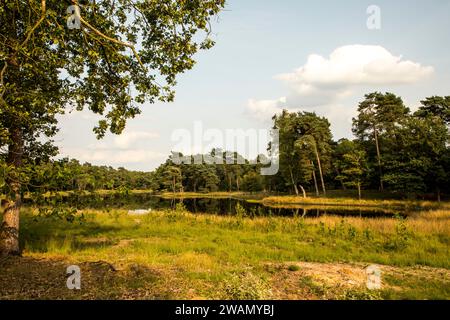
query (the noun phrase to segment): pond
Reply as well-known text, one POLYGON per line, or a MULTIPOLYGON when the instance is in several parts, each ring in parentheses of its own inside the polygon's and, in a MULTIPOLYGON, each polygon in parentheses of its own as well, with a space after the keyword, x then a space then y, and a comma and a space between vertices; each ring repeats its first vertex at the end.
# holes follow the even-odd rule
POLYGON ((63 202, 80 209, 88 208, 109 210, 117 208, 131 210, 135 210, 135 214, 144 214, 153 210, 175 209, 181 203, 187 211, 197 214, 236 215, 237 209, 249 216, 301 216, 310 218, 323 216, 326 215, 330 216, 380 218, 391 218, 397 215, 405 217, 404 213, 398 210, 392 210, 375 207, 337 206, 297 205, 280 205, 272 206, 246 200, 233 198, 165 198, 151 194, 144 194, 137 194, 123 195, 117 194, 103 195, 75 196, 75 195, 64 197, 63 202))

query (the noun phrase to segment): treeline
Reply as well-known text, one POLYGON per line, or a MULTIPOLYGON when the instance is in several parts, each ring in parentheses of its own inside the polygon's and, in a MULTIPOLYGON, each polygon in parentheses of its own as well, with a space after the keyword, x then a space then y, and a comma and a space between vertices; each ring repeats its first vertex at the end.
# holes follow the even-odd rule
MULTIPOLYGON (((273 128, 280 130, 279 152, 280 172, 273 176, 259 176, 260 168, 245 160, 245 164, 202 164, 196 165, 186 164, 178 165, 170 158, 153 173, 153 186, 154 190, 178 192, 183 191, 201 192, 220 191, 258 191, 294 193, 301 195, 308 191, 326 195, 327 189, 356 189, 361 197, 364 189, 396 192, 404 194, 415 194, 434 193, 438 199, 442 192, 450 192, 450 150, 449 145, 450 97, 431 97, 424 100, 418 111, 412 113, 401 98, 391 93, 376 93, 367 94, 358 107, 358 116, 353 119, 353 128, 354 140, 343 139, 333 142, 329 120, 312 112, 291 112, 285 111, 273 117, 273 128)), ((215 156, 218 150, 214 150, 207 156, 215 156)), ((275 152, 269 145, 269 152, 275 152)), ((233 154, 225 153, 225 157, 233 154)))
POLYGON ((132 189, 137 190, 147 190, 151 189, 153 180, 153 174, 149 172, 145 172, 131 171, 124 168, 120 168, 116 169, 109 166, 96 166, 89 163, 81 164, 78 160, 65 158, 64 159, 46 162, 38 165, 30 166, 31 171, 27 175, 30 180, 26 183, 28 191, 38 191, 42 189, 45 191, 83 191, 132 189))
MULTIPOLYGON (((243 158, 238 153, 213 150, 209 154, 191 156, 192 163, 199 157, 214 159, 213 164, 180 164, 171 157, 153 172, 138 172, 104 166, 95 166, 88 163, 82 164, 76 160, 66 159, 47 161, 25 167, 32 172, 23 172, 23 182, 28 191, 81 191, 130 189, 178 192, 213 192, 217 191, 276 192, 303 195, 307 192, 326 194, 327 190, 346 189, 357 190, 361 198, 366 190, 376 190, 415 195, 433 193, 438 200, 442 193, 449 193, 450 189, 450 97, 431 97, 424 100, 419 110, 413 113, 403 102, 401 98, 391 93, 376 93, 367 94, 359 105, 357 117, 353 119, 354 140, 342 139, 338 141, 333 140, 328 119, 311 112, 284 112, 273 117, 273 128, 279 130, 279 149, 275 150, 269 144, 268 151, 279 155, 279 172, 272 176, 260 176, 261 164, 243 158)), ((0 176, 0 187, 6 192, 5 174, 0 176)), ((1 172, 8 172, 8 167, 1 160, 1 172)))
POLYGON ((243 191, 254 192, 263 191, 266 187, 266 182, 263 176, 260 175, 260 164, 252 164, 249 160, 245 159, 236 152, 225 152, 215 148, 210 154, 187 156, 192 161, 186 161, 187 163, 177 165, 175 161, 171 157, 155 171, 153 176, 154 190, 176 192, 190 192, 243 191), (200 164, 194 164, 196 159, 211 159, 200 164))

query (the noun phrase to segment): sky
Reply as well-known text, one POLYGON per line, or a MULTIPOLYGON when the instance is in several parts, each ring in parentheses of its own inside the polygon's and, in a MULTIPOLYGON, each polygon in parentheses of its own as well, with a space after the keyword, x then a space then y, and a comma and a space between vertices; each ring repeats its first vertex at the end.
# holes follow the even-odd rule
POLYGON ((250 141, 245 145, 234 144, 234 148, 246 156, 255 156, 264 151, 268 138, 264 134, 271 126, 271 117, 283 109, 294 111, 312 111, 329 119, 334 139, 352 138, 351 124, 359 103, 365 94, 375 91, 392 92, 402 97, 406 105, 415 111, 420 105, 420 100, 433 95, 450 95, 450 0, 371 0, 318 0, 312 1, 290 0, 229 0, 224 11, 213 22, 213 37, 217 43, 214 48, 196 55, 197 66, 178 77, 175 102, 169 103, 143 104, 141 115, 130 121, 122 136, 107 135, 103 140, 97 140, 92 130, 99 118, 86 111, 68 113, 60 118, 60 131, 55 140, 60 149, 60 157, 68 157, 98 165, 105 165, 143 171, 152 171, 166 160, 172 151, 191 152, 208 152, 212 147, 233 148, 233 135, 243 131, 259 133, 257 141, 250 141), (380 14, 367 9, 376 4, 380 14))

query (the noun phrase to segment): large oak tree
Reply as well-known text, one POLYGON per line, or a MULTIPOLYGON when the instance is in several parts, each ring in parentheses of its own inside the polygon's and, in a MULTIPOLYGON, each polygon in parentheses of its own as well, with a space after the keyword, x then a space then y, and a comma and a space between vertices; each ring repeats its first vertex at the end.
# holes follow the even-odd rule
POLYGON ((127 120, 140 114, 140 107, 144 102, 169 101, 173 99, 177 75, 192 68, 195 62, 193 56, 198 50, 211 48, 213 41, 209 38, 210 20, 224 7, 224 0, 93 0, 89 1, 49 0, 0 0, 0 146, 3 177, 0 181, 7 196, 0 234, 0 254, 19 254, 19 211, 27 179, 26 168, 47 160, 57 152, 50 139, 57 131, 57 116, 69 108, 86 109, 103 116, 94 131, 101 138, 108 130, 118 135, 123 131, 127 120), (67 16, 76 12, 79 7, 80 16, 67 16), (76 26, 79 21, 79 28, 68 28, 76 26))

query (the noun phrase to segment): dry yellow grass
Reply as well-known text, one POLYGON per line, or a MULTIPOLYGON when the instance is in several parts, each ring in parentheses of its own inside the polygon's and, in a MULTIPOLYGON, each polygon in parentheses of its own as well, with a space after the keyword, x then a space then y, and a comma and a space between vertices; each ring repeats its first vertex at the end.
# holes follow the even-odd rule
POLYGON ((297 196, 278 196, 274 197, 267 197, 262 200, 263 203, 269 205, 283 204, 298 205, 318 205, 341 206, 379 207, 382 208, 399 208, 438 209, 445 209, 450 210, 450 202, 442 202, 440 203, 432 201, 399 200, 361 200, 345 198, 315 198, 311 197, 305 198, 297 196))

